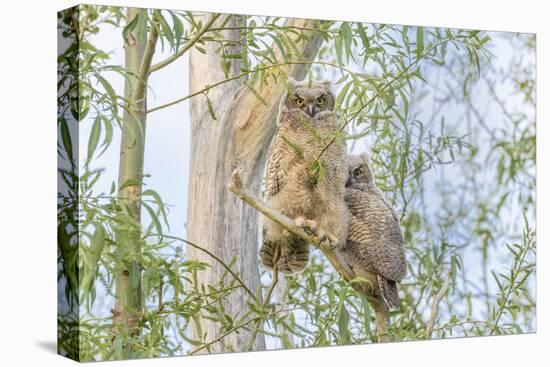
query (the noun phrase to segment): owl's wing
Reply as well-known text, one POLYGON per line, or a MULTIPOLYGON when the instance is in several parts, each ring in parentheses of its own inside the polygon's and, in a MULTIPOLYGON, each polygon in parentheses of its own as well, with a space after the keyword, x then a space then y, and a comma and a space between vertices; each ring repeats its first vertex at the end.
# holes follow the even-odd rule
POLYGON ((348 241, 356 247, 354 251, 367 268, 374 268, 377 273, 392 281, 400 281, 406 274, 406 260, 403 245, 403 239, 399 223, 392 210, 388 208, 387 203, 382 196, 374 190, 362 191, 354 189, 347 189, 345 199, 351 215, 348 237, 348 241))
POLYGON ((399 226, 400 221, 398 213, 388 200, 384 197, 382 192, 377 188, 376 189, 379 193, 379 197, 380 197, 382 202, 391 213, 394 219, 397 223, 399 226))
POLYGON ((395 220, 399 223, 400 221, 399 216, 396 210, 386 198, 383 193, 375 184, 371 183, 367 184, 368 183, 357 183, 351 186, 351 187, 358 190, 377 196, 386 207, 392 214, 395 220))
POLYGON ((277 195, 280 191, 283 185, 282 174, 280 165, 281 155, 281 147, 280 140, 276 135, 270 147, 267 166, 265 186, 265 193, 266 197, 271 197, 277 195))

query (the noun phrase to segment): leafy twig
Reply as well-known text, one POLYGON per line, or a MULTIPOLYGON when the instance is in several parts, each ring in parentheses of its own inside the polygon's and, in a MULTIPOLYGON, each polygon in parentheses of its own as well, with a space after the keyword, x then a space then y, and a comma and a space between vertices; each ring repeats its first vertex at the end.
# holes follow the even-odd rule
POLYGON ((208 250, 192 242, 180 237, 162 234, 161 237, 163 237, 183 242, 190 246, 199 250, 205 253, 223 266, 234 278, 243 288, 250 296, 252 298, 258 303, 260 303, 258 299, 252 291, 246 285, 242 279, 224 262, 217 256, 208 250))
POLYGON ((435 44, 426 51, 412 62, 399 73, 389 81, 385 84, 365 103, 349 118, 343 123, 339 130, 335 133, 333 137, 323 149, 319 153, 315 160, 317 162, 326 151, 336 140, 341 134, 350 122, 360 115, 363 110, 372 103, 376 99, 380 97, 384 91, 390 87, 393 83, 399 79, 408 72, 412 67, 416 65, 428 55, 435 49, 444 43, 449 41, 453 39, 452 37, 448 37, 435 44))
MULTIPOLYGON (((524 234, 524 238, 527 243, 521 249, 521 253, 517 256, 515 261, 514 266, 511 270, 509 279, 510 285, 508 289, 501 302, 499 302, 500 307, 497 312, 496 317, 491 330, 490 335, 494 334, 498 327, 498 324, 507 307, 507 304, 511 295, 517 290, 516 281, 522 269, 523 264, 531 246, 532 237, 532 233, 528 228, 524 234)), ((518 283, 522 283, 521 281, 518 283)))
POLYGON ((208 30, 213 24, 222 14, 213 14, 209 21, 205 24, 203 28, 198 31, 196 35, 192 38, 173 55, 162 61, 158 63, 151 66, 149 70, 149 74, 150 73, 154 72, 168 65, 180 57, 198 42, 200 39, 208 30))
MULTIPOLYGON (((272 270, 272 280, 270 285, 265 294, 264 299, 262 303, 262 309, 264 309, 269 303, 272 294, 278 282, 278 267, 277 258, 275 258, 275 262, 274 266, 272 270)), ((258 333, 258 331, 261 326, 262 319, 260 317, 257 321, 253 331, 248 345, 246 349, 248 351, 252 350, 258 333)))
POLYGON ((202 94, 214 88, 229 82, 243 78, 251 74, 275 68, 291 65, 322 65, 334 67, 345 71, 352 74, 352 71, 333 63, 321 61, 311 61, 303 60, 301 61, 288 61, 262 66, 245 71, 239 74, 225 79, 210 85, 207 85, 203 88, 186 96, 173 101, 150 109, 146 113, 151 113, 156 111, 185 101, 191 98, 202 94))
POLYGON ((295 310, 295 308, 291 309, 277 310, 265 315, 259 315, 241 323, 230 330, 211 341, 204 344, 189 353, 189 355, 195 354, 204 349, 208 348, 214 344, 222 341, 226 337, 231 334, 247 326, 251 323, 255 321, 270 317, 282 312, 290 312, 295 310))

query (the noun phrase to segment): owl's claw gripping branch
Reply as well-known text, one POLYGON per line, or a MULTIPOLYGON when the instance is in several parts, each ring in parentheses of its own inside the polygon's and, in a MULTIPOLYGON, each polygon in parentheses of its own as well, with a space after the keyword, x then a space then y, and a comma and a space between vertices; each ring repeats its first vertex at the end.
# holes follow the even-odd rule
POLYGON ((238 197, 266 217, 282 226, 291 233, 300 237, 306 241, 318 247, 340 275, 348 282, 357 277, 354 271, 344 262, 339 259, 334 249, 325 241, 321 241, 316 236, 308 235, 302 226, 297 225, 293 220, 271 208, 253 194, 248 191, 243 185, 240 173, 242 169, 238 168, 233 171, 228 189, 238 197))

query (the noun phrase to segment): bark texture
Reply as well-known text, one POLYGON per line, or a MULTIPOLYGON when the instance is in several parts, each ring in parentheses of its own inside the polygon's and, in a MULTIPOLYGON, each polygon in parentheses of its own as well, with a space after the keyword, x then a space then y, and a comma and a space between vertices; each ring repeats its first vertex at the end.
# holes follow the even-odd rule
MULTIPOLYGON (((191 160, 187 227, 189 240, 211 251, 228 264, 236 258, 234 267, 251 290, 257 290, 260 282, 257 249, 259 233, 258 213, 227 190, 233 170, 238 167, 242 167, 242 177, 246 186, 256 194, 260 193, 268 148, 276 128, 275 120, 279 101, 286 88, 282 80, 276 84, 272 82, 258 89, 261 100, 244 84, 244 80, 233 80, 210 90, 208 95, 215 113, 216 121, 209 112, 205 97, 197 96, 190 101, 191 131, 191 160)), ((220 55, 217 51, 218 43, 208 42, 205 47, 206 55, 194 49, 190 51, 190 94, 208 86, 226 79, 221 67, 220 55)), ((238 333, 234 333, 212 347, 213 352, 244 350, 252 334, 245 329, 238 333)), ((215 284, 223 274, 223 268, 213 262, 203 253, 195 249, 188 248, 188 257, 213 264, 212 268, 202 273, 199 282, 215 284)), ((296 46, 302 53, 302 60, 312 60, 315 56, 322 41, 321 32, 305 31, 311 36, 306 40, 296 40, 296 46)), ((246 303, 250 296, 240 289, 226 299, 225 307, 232 315, 239 315, 247 309, 246 303)), ((225 27, 232 29, 223 31, 223 39, 240 41, 240 30, 234 28, 244 24, 244 18, 232 15, 225 27)), ((281 66, 286 74, 300 80, 306 75, 307 65, 292 65, 281 66)), ((219 325, 202 318, 202 326, 209 340, 221 336, 219 325)), ((316 21, 289 19, 286 24, 299 27, 315 27, 316 21)), ((264 350, 265 344, 262 335, 258 335, 252 350, 264 350)), ((235 62, 230 73, 237 75, 241 73, 239 64, 235 62)), ((226 15, 216 20, 217 25, 224 24, 226 15)), ((195 330, 191 329, 191 337, 200 339, 195 330)), ((282 55, 278 55, 279 62, 283 61, 282 55)))

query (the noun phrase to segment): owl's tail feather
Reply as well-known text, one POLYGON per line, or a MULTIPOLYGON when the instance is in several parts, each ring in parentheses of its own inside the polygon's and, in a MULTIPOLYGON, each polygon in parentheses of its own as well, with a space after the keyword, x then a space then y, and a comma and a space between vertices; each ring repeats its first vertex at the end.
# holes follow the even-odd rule
POLYGON ((399 300, 397 286, 396 282, 388 279, 378 274, 377 278, 381 296, 389 309, 394 309, 399 307, 399 300))
POLYGON ((276 263, 280 272, 287 274, 292 274, 300 272, 305 269, 309 261, 309 249, 308 244, 300 240, 288 242, 281 242, 264 240, 264 241, 260 249, 260 260, 263 266, 269 269, 273 269, 276 263))

